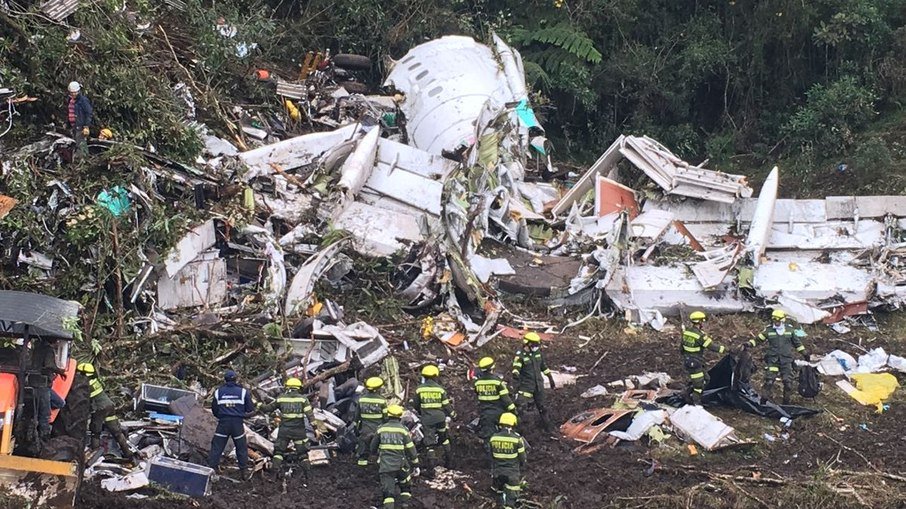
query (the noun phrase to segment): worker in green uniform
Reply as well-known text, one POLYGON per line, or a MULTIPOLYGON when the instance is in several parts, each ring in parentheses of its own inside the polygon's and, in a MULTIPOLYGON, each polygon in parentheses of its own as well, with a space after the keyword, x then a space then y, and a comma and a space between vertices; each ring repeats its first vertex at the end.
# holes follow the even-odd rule
POLYGON ((494 373, 495 361, 490 357, 483 357, 479 362, 480 373, 474 382, 474 388, 478 398, 479 420, 478 433, 480 438, 485 441, 495 432, 496 426, 501 414, 505 412, 515 412, 516 408, 509 395, 509 391, 506 384, 499 376, 494 373))
POLYGON ((793 389, 793 357, 796 352, 806 360, 810 357, 800 339, 807 335, 798 324, 787 319, 787 315, 783 310, 775 309, 772 313, 772 322, 755 338, 743 345, 744 348, 755 347, 759 342, 763 343, 767 342, 768 346, 765 356, 765 373, 762 398, 766 401, 771 399, 773 386, 777 380, 781 380, 783 387, 783 404, 789 404, 793 389))
POLYGON ((704 350, 710 350, 721 354, 725 352, 725 347, 716 343, 712 338, 703 331, 704 323, 706 319, 705 313, 701 311, 694 311, 690 315, 691 326, 683 329, 681 344, 681 353, 683 357, 683 366, 687 373, 688 381, 686 396, 692 404, 700 404, 702 393, 707 381, 703 358, 704 350))
POLYGON ((446 390, 437 380, 440 374, 439 368, 435 365, 426 365, 421 369, 422 382, 416 389, 415 396, 412 401, 412 405, 419 417, 422 427, 424 437, 423 441, 426 451, 426 476, 433 475, 433 468, 437 463, 437 449, 439 445, 442 449, 444 454, 444 464, 449 467, 452 454, 448 431, 448 420, 454 418, 455 414, 446 390))
POLYGON ((315 425, 313 410, 308 398, 301 393, 303 383, 297 378, 289 378, 284 383, 285 391, 269 404, 259 404, 257 411, 265 413, 269 413, 279 409, 280 415, 280 422, 277 437, 274 443, 273 468, 274 479, 279 478, 283 473, 283 463, 285 459, 295 459, 301 466, 306 477, 310 467, 308 459, 308 438, 305 421, 307 417, 314 430, 316 437, 321 434, 315 425), (294 458, 289 458, 287 453, 290 442, 294 444, 294 458))
POLYGON ((517 351, 512 364, 512 373, 514 380, 516 393, 515 402, 519 410, 519 414, 524 417, 528 406, 532 404, 538 409, 544 430, 548 432, 553 431, 549 420, 544 402, 544 382, 543 377, 547 377, 552 389, 556 387, 551 371, 546 365, 540 348, 541 338, 536 332, 527 332, 523 339, 523 348, 517 351))
POLYGON ((97 449, 100 445, 100 434, 103 427, 107 428, 119 446, 125 458, 131 460, 134 456, 131 447, 124 434, 118 418, 114 413, 115 407, 113 402, 105 392, 93 364, 86 362, 78 364, 76 370, 86 376, 89 382, 91 415, 89 423, 90 441, 90 448, 97 449))
POLYGON ((419 475, 418 467, 419 461, 417 452, 409 431, 401 422, 404 409, 398 405, 390 405, 387 409, 387 421, 378 428, 371 439, 370 450, 372 454, 378 454, 379 475, 384 509, 394 509, 398 499, 401 507, 408 507, 411 499, 411 477, 419 475))
POLYGON ((492 488, 500 495, 503 507, 507 509, 515 509, 524 485, 522 470, 526 463, 526 448, 524 440, 515 430, 517 423, 517 416, 508 412, 502 414, 499 419, 499 430, 489 438, 489 447, 492 459, 492 488))
POLYGON ((387 401, 379 392, 385 381, 379 377, 369 377, 365 383, 365 390, 357 400, 354 422, 356 427, 358 442, 356 456, 358 465, 364 467, 368 466, 368 452, 372 437, 378 428, 384 421, 387 405, 387 401))

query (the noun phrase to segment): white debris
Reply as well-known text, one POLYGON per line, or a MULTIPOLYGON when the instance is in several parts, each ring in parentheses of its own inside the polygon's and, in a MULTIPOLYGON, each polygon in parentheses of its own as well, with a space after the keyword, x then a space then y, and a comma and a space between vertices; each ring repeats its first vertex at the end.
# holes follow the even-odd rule
POLYGON ((671 414, 668 419, 674 430, 683 438, 694 441, 707 450, 714 450, 738 443, 739 439, 735 435, 735 430, 701 407, 692 405, 685 405, 671 414))
POLYGON ((847 353, 841 350, 835 350, 825 355, 818 364, 818 369, 820 373, 830 376, 840 376, 851 372, 856 369, 857 365, 856 359, 847 353))
POLYGON ((580 397, 585 398, 589 398, 606 395, 608 392, 606 388, 602 385, 598 384, 588 389, 581 394, 580 397))
POLYGON ((609 432, 610 435, 622 440, 633 441, 637 440, 649 430, 652 426, 664 423, 667 418, 667 412, 664 410, 656 410, 652 411, 643 411, 637 414, 626 431, 613 431, 609 432))
POLYGON ((860 355, 858 359, 858 364, 855 370, 858 373, 874 373, 886 368, 888 361, 888 355, 883 348, 878 347, 863 355, 860 355))

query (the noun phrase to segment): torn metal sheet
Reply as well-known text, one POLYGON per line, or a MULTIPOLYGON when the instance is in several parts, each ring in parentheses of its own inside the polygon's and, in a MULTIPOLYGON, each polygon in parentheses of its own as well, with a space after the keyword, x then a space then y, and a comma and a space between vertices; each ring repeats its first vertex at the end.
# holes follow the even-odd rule
POLYGON ((699 253, 706 259, 692 265, 691 268, 702 287, 706 289, 716 287, 722 283, 728 274, 735 266, 743 250, 743 245, 736 243, 723 248, 699 253))
POLYGON ((817 303, 838 297, 844 302, 862 302, 871 299, 875 278, 870 272, 853 266, 822 263, 809 260, 789 261, 773 261, 769 260, 761 263, 755 271, 753 284, 760 296, 769 299, 775 299, 782 295, 792 296, 804 302, 817 303))
POLYGON ((633 410, 606 408, 601 408, 582 412, 573 417, 561 426, 560 430, 563 435, 574 440, 585 443, 593 443, 600 434, 606 431, 622 431, 628 428, 632 421, 633 410))
POLYGON ((166 270, 167 276, 172 277, 176 276, 183 268, 198 257, 203 252, 211 248, 216 241, 214 224, 213 220, 209 220, 190 230, 170 251, 164 263, 166 270))
POLYGON ((635 415, 631 424, 625 431, 610 431, 609 434, 613 437, 628 441, 634 441, 639 439, 648 432, 651 427, 662 424, 667 420, 668 415, 665 410, 653 410, 651 411, 643 411, 635 415))
POLYGON ((284 312, 285 316, 291 316, 307 308, 310 304, 310 299, 316 283, 337 261, 337 255, 345 245, 345 241, 341 240, 326 247, 300 268, 294 277, 287 291, 284 312))
POLYGON ((40 9, 51 19, 57 22, 61 22, 70 16, 78 9, 80 0, 48 0, 40 5, 40 9))
POLYGON ((347 326, 337 325, 325 325, 313 331, 313 336, 317 338, 332 337, 345 347, 352 351, 365 368, 383 360, 389 353, 389 344, 383 337, 376 328, 364 322, 357 322, 347 326))
POLYGON ((250 169, 243 176, 243 181, 248 182, 257 177, 271 175, 274 171, 272 165, 276 165, 287 171, 295 169, 315 162, 317 158, 332 148, 348 140, 355 138, 359 128, 359 124, 351 124, 333 131, 314 133, 292 138, 241 153, 239 157, 250 169))
POLYGON ((165 274, 161 275, 157 283, 158 306, 164 310, 168 310, 180 308, 202 306, 206 307, 218 304, 224 301, 227 295, 226 278, 226 261, 220 257, 217 251, 201 255, 198 260, 188 263, 173 277, 169 277, 165 274))
POLYGON ((665 316, 676 316, 690 309, 705 309, 712 313, 730 313, 751 311, 755 309, 754 304, 739 297, 735 290, 724 285, 710 291, 704 290, 698 280, 683 266, 664 266, 634 265, 617 267, 611 280, 605 288, 607 295, 621 309, 658 311, 665 316))
POLYGON ((509 261, 503 258, 497 258, 493 259, 484 257, 480 255, 474 254, 469 257, 469 264, 475 274, 482 283, 487 283, 492 275, 512 275, 516 273, 509 261))
POLYGON ((673 222, 673 214, 666 211, 645 209, 647 210, 631 220, 629 224, 630 228, 629 233, 631 237, 652 240, 659 238, 673 222))
POLYGON ((354 238, 352 244, 357 251, 374 256, 389 256, 407 247, 407 243, 415 243, 423 240, 422 229, 417 215, 380 207, 360 202, 353 202, 348 204, 340 214, 334 218, 333 224, 335 228, 350 232, 354 238))
POLYGON ((613 143, 580 178, 551 210, 552 214, 556 217, 561 216, 569 211, 573 204, 579 201, 591 190, 597 185, 597 177, 604 175, 612 169, 615 165, 621 161, 623 157, 619 151, 625 140, 626 136, 620 135, 613 143))
POLYGON ((735 429, 727 425, 720 419, 710 413, 700 406, 686 405, 672 413, 669 417, 669 421, 674 430, 688 440, 693 440, 707 450, 715 450, 741 443, 735 434, 735 429))

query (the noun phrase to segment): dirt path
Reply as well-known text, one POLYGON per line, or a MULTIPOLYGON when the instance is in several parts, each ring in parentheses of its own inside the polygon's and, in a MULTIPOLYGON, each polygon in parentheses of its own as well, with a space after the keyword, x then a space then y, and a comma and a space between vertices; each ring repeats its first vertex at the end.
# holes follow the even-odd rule
MULTIPOLYGON (((529 498, 547 507, 574 508, 617 507, 858 507, 902 507, 906 492, 906 462, 906 436, 901 429, 906 415, 902 391, 895 394, 888 411, 877 415, 872 408, 859 406, 828 381, 818 399, 804 404, 826 410, 820 415, 795 421, 787 440, 765 441, 764 433, 779 437, 784 431, 778 422, 730 409, 713 409, 714 413, 756 443, 752 448, 690 455, 684 444, 672 437, 659 446, 625 443, 584 456, 573 453, 574 444, 565 439, 552 440, 535 427, 536 413, 524 417, 524 432, 531 446, 527 476, 529 498), (650 476, 645 474, 654 459, 658 464, 650 476)), ((558 425, 583 409, 612 404, 612 397, 585 399, 578 396, 589 387, 646 371, 665 371, 678 380, 681 375, 674 334, 643 331, 627 335, 622 323, 592 320, 544 345, 545 356, 552 370, 570 366, 583 376, 576 385, 555 390, 549 397, 552 418, 558 425), (592 374, 587 371, 603 353, 608 352, 592 374), (599 335, 589 343, 578 337, 599 335)), ((257 478, 248 484, 217 483, 214 496, 200 500, 138 501, 107 493, 91 485, 84 490, 81 507, 95 508, 270 507, 316 507, 323 509, 372 506, 379 495, 376 472, 355 467, 348 457, 340 456, 329 467, 316 469, 309 483, 293 478, 284 494, 279 486, 257 478)), ((504 373, 519 342, 499 337, 481 351, 454 357, 454 364, 444 373, 444 381, 453 396, 459 419, 454 428, 456 467, 470 477, 466 487, 444 492, 430 489, 419 479, 414 483, 414 508, 491 507, 489 474, 482 445, 463 427, 475 414, 475 401, 465 374, 469 363, 484 355, 495 355, 504 373)), ((882 346, 889 352, 906 352, 904 339, 857 330, 843 339, 870 348, 882 346)), ((715 335, 742 338, 760 325, 753 318, 727 317, 710 324, 715 335)), ((858 349, 835 340, 841 338, 821 327, 813 327, 806 343, 812 351, 822 353, 839 347, 858 355, 858 349)), ((433 343, 419 350, 399 353, 401 366, 414 365, 426 357, 451 358, 440 345, 433 343)), ((898 328, 896 323, 882 323, 882 330, 898 328)))

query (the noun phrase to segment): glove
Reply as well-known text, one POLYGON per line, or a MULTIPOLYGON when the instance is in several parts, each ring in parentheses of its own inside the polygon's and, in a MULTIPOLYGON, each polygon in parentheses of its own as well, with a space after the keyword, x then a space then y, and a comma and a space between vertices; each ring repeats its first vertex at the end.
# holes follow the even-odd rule
POLYGON ((751 344, 747 342, 744 342, 742 345, 742 351, 747 351, 751 346, 751 344))
POLYGON ((59 375, 63 381, 67 380, 67 376, 65 372, 61 372, 63 373, 59 373, 59 375))
POLYGON ((413 476, 411 477, 419 477, 420 473, 420 471, 419 467, 415 467, 412 471, 411 475, 413 476))
POLYGON ((554 380, 553 376, 548 376, 548 378, 550 385, 551 389, 556 389, 556 384, 554 380))
POLYGON ((82 131, 82 135, 86 137, 88 137, 90 132, 88 127, 83 127, 82 131))
POLYGON ((804 350, 800 352, 804 360, 809 361, 810 357, 810 353, 808 351, 804 350))

